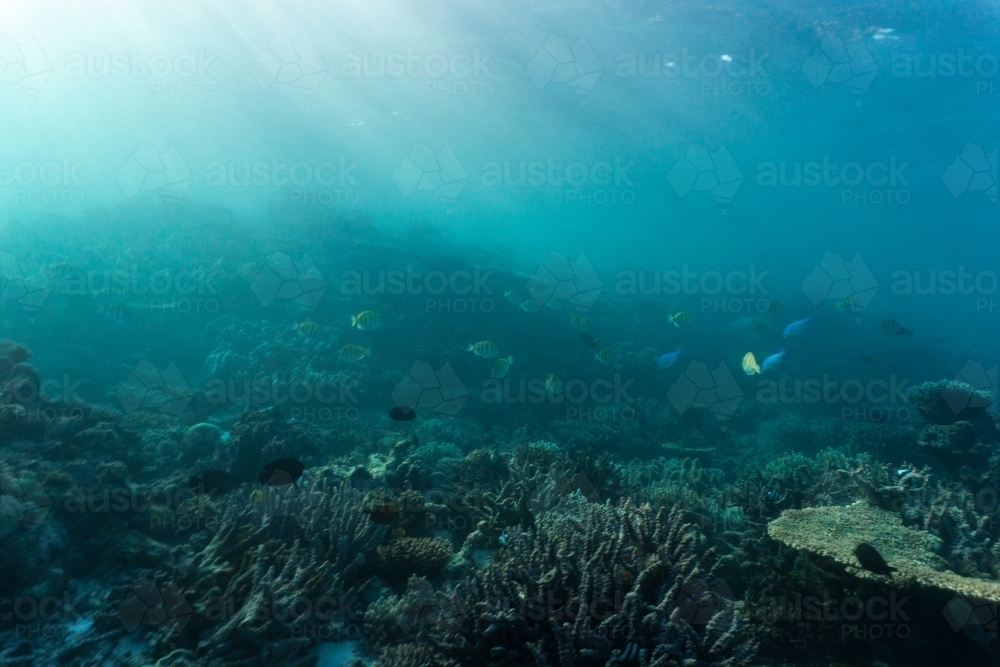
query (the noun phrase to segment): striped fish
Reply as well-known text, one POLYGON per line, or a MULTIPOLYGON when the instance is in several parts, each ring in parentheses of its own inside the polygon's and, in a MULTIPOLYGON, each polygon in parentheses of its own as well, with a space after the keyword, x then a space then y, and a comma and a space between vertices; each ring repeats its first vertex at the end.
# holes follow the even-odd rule
POLYGON ((614 360, 615 356, 614 352, 610 348, 606 348, 595 354, 595 359, 601 363, 605 364, 610 363, 614 360))
POLYGON ((513 363, 513 359, 511 355, 506 358, 501 358, 496 361, 491 371, 491 376, 496 379, 503 378, 508 372, 510 367, 513 363))
POLYGON ((477 343, 468 345, 467 350, 472 352, 480 357, 489 358, 499 355, 499 351, 496 345, 490 341, 482 341, 477 343))
POLYGON ((343 347, 340 352, 340 359, 350 362, 355 362, 364 358, 370 354, 370 350, 357 345, 350 344, 343 347))
POLYGON ((351 325, 361 330, 369 330, 378 328, 381 323, 378 314, 374 311, 365 311, 357 315, 351 317, 351 325))

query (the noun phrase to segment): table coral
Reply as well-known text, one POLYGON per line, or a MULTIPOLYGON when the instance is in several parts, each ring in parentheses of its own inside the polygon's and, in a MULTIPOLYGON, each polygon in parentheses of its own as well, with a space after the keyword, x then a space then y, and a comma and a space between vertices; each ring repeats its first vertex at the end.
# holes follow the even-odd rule
POLYGON ((963 577, 948 570, 946 560, 939 555, 942 544, 940 539, 929 533, 904 526, 899 515, 860 502, 845 506, 829 506, 786 511, 768 525, 768 534, 773 538, 796 549, 827 557, 843 565, 852 573, 860 577, 884 582, 891 581, 898 585, 914 584, 953 592, 988 601, 1000 601, 1000 582, 963 577), (896 569, 891 578, 870 572, 861 567, 854 553, 860 543, 867 543, 874 547, 891 567, 896 569))

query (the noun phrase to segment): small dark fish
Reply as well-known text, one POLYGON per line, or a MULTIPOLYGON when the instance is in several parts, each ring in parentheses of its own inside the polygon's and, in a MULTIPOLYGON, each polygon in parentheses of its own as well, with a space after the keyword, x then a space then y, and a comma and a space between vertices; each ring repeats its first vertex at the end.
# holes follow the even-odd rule
POLYGON ((382 525, 387 525, 399 522, 401 518, 399 507, 392 503, 387 503, 367 511, 370 519, 375 523, 382 525))
POLYGON ((297 483, 304 471, 305 467, 301 462, 296 459, 290 458, 283 458, 267 464, 264 466, 258 476, 259 482, 264 485, 275 486, 293 484, 297 483))
POLYGON ((860 358, 860 362, 867 365, 873 363, 872 357, 871 356, 867 354, 863 354, 860 358))
POLYGON ((198 494, 217 495, 224 495, 234 490, 238 487, 238 482, 234 477, 225 471, 213 469, 209 469, 204 471, 200 476, 192 477, 188 483, 188 487, 194 488, 198 494))
POLYGON ((602 344, 600 340, 591 336, 587 334, 581 334, 580 337, 581 341, 586 345, 591 348, 595 348, 602 344))
POLYGON ((389 418, 395 421, 410 421, 416 418, 416 412, 411 408, 407 406, 398 406, 391 409, 388 414, 389 418))
POLYGON ((865 543, 861 543, 856 548, 854 554, 863 568, 876 574, 890 576, 897 568, 890 567, 878 551, 872 545, 865 543))

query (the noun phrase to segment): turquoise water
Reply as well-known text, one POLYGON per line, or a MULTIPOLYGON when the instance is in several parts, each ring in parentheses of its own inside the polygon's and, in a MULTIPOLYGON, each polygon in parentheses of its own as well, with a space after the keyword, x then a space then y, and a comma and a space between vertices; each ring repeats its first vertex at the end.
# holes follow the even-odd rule
POLYGON ((473 2, 138 3, 41 1, 0 6, 0 473, 4 516, 0 526, 0 662, 7 664, 381 664, 705 664, 930 664, 994 662, 1000 559, 996 496, 1000 477, 996 408, 1000 328, 997 180, 1000 97, 998 5, 988 2, 894 4, 473 2), (682 558, 667 545, 664 509, 677 508, 704 565, 681 586, 682 558), (577 602, 611 604, 613 620, 588 624, 564 613, 577 602), (728 622, 738 625, 714 653, 677 639, 688 630, 703 643, 728 622), (675 568, 642 589, 632 587, 654 556, 675 568), (903 615, 886 620, 871 610, 897 595, 911 600, 903 615), (803 517, 838 517, 848 505, 876 513, 815 527, 803 517), (870 541, 891 572, 851 554, 870 541), (500 599, 518 609, 498 620, 483 610, 500 599), (838 613, 802 618, 804 598, 838 613), (612 550, 593 561, 577 533, 612 550), (790 539, 783 530, 815 530, 830 540, 790 539), (626 622, 628 593, 649 620, 626 622), (559 598, 536 618, 525 607, 547 596, 559 598), (335 591, 340 611, 316 620, 335 591), (848 619, 855 598, 867 611, 848 619))

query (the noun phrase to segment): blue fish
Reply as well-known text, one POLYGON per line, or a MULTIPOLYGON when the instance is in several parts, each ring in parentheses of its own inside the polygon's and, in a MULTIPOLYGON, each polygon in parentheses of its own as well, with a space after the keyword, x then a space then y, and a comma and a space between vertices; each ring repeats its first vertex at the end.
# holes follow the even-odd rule
POLYGON ((805 325, 812 318, 805 318, 788 324, 784 330, 783 337, 787 338, 793 336, 797 336, 801 334, 804 329, 805 325))
POLYGON ((678 348, 676 351, 662 354, 657 360, 657 366, 661 369, 667 369, 671 367, 682 353, 682 349, 678 348))
POLYGON ((783 348, 782 351, 771 355, 765 359, 761 366, 761 371, 766 372, 777 368, 781 363, 785 354, 785 350, 783 348))

